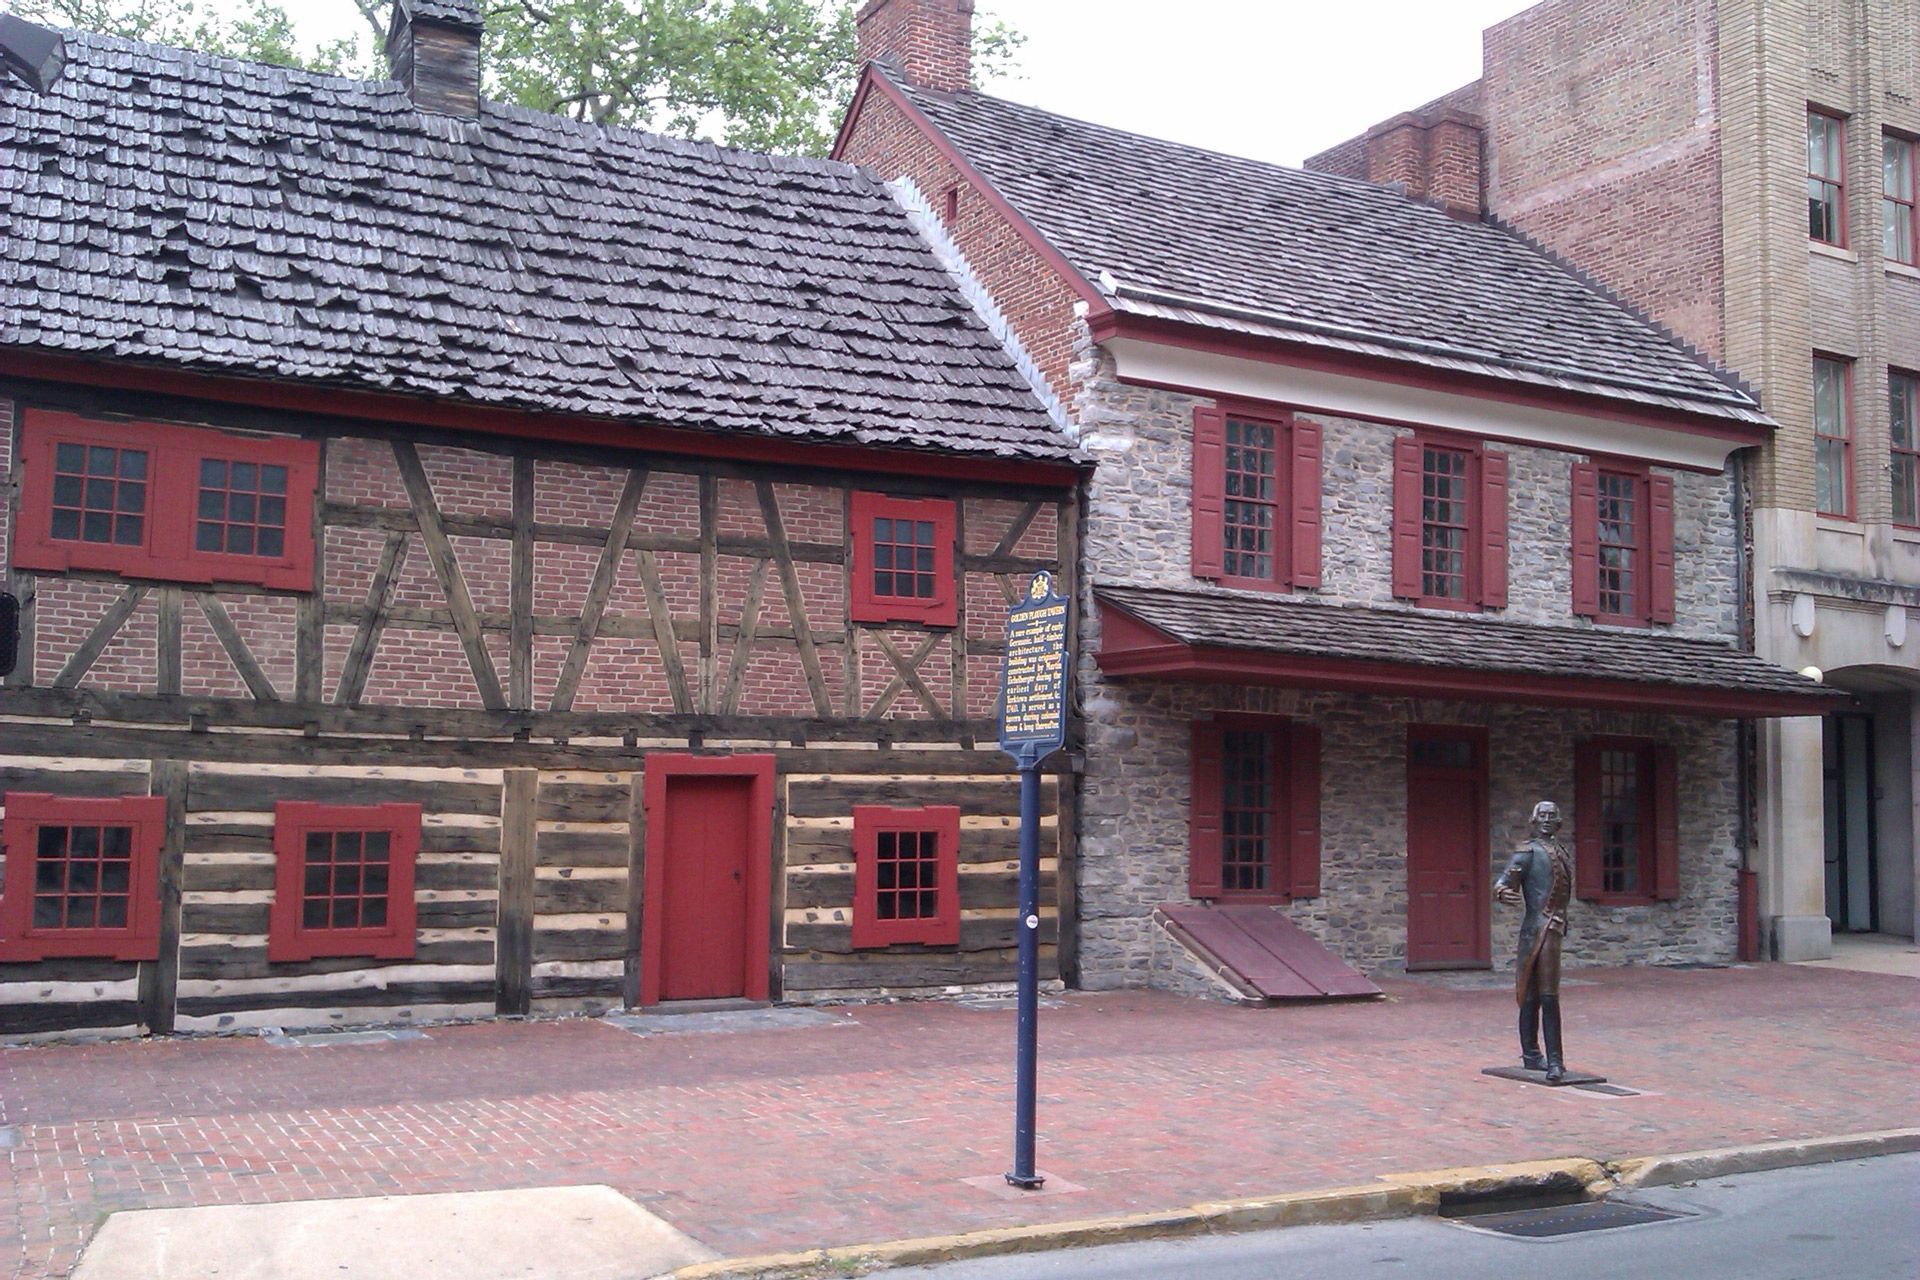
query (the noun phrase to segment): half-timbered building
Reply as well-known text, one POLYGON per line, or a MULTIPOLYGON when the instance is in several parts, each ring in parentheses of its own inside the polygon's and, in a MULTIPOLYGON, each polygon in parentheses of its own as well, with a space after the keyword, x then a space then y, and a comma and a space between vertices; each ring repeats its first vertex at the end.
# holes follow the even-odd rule
MULTIPOLYGON (((0 472, 8 482, 0 541, 19 644, 0 694, 0 1036, 306 1026, 726 999, 803 1000, 999 983, 1013 977, 1017 785, 992 737, 1006 604, 1033 570, 1075 580, 1078 456, 1037 386, 883 185, 844 163, 768 157, 569 121, 481 100, 476 4, 400 0, 389 44, 398 80, 368 84, 7 21, 0 119, 0 472)), ((1071 901, 1071 777, 1046 783, 1044 970, 1059 974, 1055 901, 1071 901)))
POLYGON ((1342 963, 1371 971, 1508 966, 1489 893, 1493 867, 1541 798, 1566 810, 1580 876, 1570 963, 1728 961, 1752 934, 1751 721, 1816 714, 1845 698, 1750 654, 1749 510, 1738 461, 1774 431, 1748 388, 1509 228, 1481 215, 1473 138, 1441 123, 1384 137, 1386 185, 1296 170, 1113 129, 980 93, 969 76, 972 0, 868 0, 857 14, 865 71, 834 152, 917 189, 1071 414, 1092 469, 1084 530, 1082 693, 1086 748, 1077 881, 1079 976, 1087 986, 1152 985, 1256 1000, 1366 991, 1342 963))

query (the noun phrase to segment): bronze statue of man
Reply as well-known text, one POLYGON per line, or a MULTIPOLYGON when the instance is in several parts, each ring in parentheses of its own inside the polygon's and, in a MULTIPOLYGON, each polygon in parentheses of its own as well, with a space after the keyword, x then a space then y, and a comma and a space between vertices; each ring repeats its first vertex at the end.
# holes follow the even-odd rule
POLYGON ((1548 1081, 1557 1082, 1565 1076, 1559 997, 1562 941, 1567 927, 1567 909, 1572 895, 1574 866, 1568 847, 1556 837, 1563 824, 1557 805, 1545 800, 1534 807, 1527 846, 1514 853, 1495 886, 1497 900, 1510 905, 1524 904, 1524 914, 1519 933, 1515 993, 1519 1008, 1519 1032, 1523 1068, 1545 1071, 1548 1081), (1539 1045, 1544 1033, 1545 1055, 1539 1045))

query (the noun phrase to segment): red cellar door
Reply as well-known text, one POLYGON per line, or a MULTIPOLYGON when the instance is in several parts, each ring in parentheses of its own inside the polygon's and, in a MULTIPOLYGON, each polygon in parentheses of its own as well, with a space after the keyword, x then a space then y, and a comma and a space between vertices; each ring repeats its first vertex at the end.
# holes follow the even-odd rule
POLYGON ((1490 962, 1489 862, 1485 733, 1479 729, 1415 727, 1410 730, 1408 747, 1407 872, 1408 879, 1407 964, 1410 969, 1486 967, 1490 962))

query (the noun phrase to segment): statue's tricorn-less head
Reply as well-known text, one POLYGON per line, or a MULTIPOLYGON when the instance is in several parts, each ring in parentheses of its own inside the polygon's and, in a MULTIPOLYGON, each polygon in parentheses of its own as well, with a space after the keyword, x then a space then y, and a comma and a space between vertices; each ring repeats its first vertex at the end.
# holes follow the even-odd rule
POLYGON ((1535 830, 1541 834, 1549 836, 1557 834, 1563 823, 1557 804, 1551 801, 1542 801, 1535 806, 1531 819, 1531 824, 1535 830))

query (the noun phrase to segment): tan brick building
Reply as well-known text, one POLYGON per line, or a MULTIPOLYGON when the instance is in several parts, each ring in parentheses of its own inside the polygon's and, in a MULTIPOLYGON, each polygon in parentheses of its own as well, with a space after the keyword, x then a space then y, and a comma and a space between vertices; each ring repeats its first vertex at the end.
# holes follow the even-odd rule
POLYGON ((1909 636, 1920 605, 1920 503, 1915 415, 1920 383, 1920 252, 1916 250, 1916 139, 1920 139, 1920 0, 1549 0, 1485 31, 1482 79, 1307 161, 1312 168, 1407 184, 1413 192, 1452 206, 1477 189, 1489 213, 1535 238, 1746 379, 1780 427, 1770 447, 1744 455, 1745 505, 1753 555, 1749 628, 1758 653, 1856 694, 1857 707, 1825 717, 1762 722, 1755 741, 1752 853, 1767 955, 1791 960, 1828 954, 1831 929, 1914 935, 1916 695, 1920 687, 1920 640, 1909 636), (1482 146, 1459 145, 1475 129, 1482 146))

